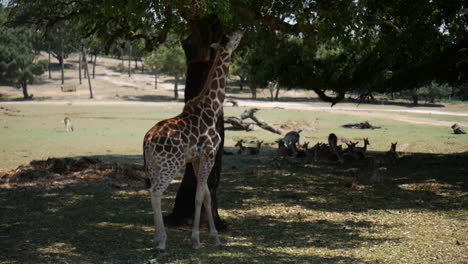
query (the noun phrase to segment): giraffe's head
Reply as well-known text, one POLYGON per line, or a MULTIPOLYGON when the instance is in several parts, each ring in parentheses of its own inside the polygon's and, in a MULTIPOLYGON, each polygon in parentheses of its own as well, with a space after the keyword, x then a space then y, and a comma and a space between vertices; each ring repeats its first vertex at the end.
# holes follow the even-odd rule
POLYGON ((225 49, 228 53, 232 53, 238 46, 241 40, 244 33, 240 30, 237 30, 224 36, 219 44, 214 46, 225 49))

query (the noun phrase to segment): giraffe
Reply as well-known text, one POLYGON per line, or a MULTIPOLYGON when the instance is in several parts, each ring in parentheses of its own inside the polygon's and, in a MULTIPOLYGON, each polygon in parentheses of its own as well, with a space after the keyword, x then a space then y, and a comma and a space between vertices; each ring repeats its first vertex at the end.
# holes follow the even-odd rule
POLYGON ((192 233, 193 248, 200 249, 199 228, 201 209, 203 204, 208 217, 210 235, 214 240, 215 246, 221 245, 212 214, 210 192, 206 183, 215 161, 215 157, 220 147, 221 137, 215 126, 223 111, 226 81, 232 52, 236 49, 243 35, 242 31, 236 31, 223 37, 220 43, 213 47, 217 48, 216 56, 204 86, 199 95, 186 103, 181 114, 173 118, 160 121, 147 132, 144 138, 143 148, 145 167, 149 178, 152 207, 154 211, 155 233, 155 239, 156 249, 165 250, 166 244, 166 234, 161 211, 161 196, 176 174, 183 173, 186 163, 192 163, 197 181, 195 200, 195 210, 192 233))

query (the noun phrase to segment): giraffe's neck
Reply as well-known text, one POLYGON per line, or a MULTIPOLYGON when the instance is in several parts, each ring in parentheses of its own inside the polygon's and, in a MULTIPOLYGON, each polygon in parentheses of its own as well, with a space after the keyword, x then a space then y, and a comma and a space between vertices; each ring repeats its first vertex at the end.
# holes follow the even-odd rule
POLYGON ((231 54, 223 49, 224 48, 219 48, 217 55, 213 63, 213 65, 209 73, 203 89, 200 94, 200 101, 204 107, 209 107, 217 114, 221 111, 225 96, 226 79, 227 77, 229 66, 231 58, 231 54))

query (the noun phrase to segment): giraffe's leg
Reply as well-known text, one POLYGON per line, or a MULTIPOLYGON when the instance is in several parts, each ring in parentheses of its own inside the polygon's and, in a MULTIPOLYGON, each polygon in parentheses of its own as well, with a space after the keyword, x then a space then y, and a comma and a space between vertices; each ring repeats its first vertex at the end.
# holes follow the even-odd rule
POLYGON ((203 184, 204 194, 204 200, 203 204, 206 210, 206 211, 208 218, 209 223, 210 235, 214 240, 214 245, 217 246, 221 246, 221 243, 216 229, 212 212, 211 203, 211 195, 207 184, 205 183, 203 184))
POLYGON ((155 235, 154 239, 156 246, 157 249, 161 250, 165 250, 166 244, 166 234, 162 215, 161 206, 161 196, 160 194, 153 191, 151 194, 151 199, 152 205, 154 212, 155 231, 155 235))
POLYGON ((195 210, 193 226, 192 233, 193 248, 195 249, 199 249, 201 245, 200 243, 199 234, 200 217, 201 213, 201 209, 203 201, 203 197, 204 193, 201 183, 197 183, 196 193, 195 198, 195 210))

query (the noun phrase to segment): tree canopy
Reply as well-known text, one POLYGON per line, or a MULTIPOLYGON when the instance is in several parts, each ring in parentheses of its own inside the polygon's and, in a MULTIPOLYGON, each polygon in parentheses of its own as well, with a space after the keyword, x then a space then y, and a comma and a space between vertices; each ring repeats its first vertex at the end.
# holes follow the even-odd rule
POLYGON ((238 27, 244 27, 248 33, 244 46, 254 47, 257 60, 267 58, 277 58, 281 62, 265 60, 268 69, 261 68, 261 72, 269 72, 280 80, 300 83, 305 88, 313 89, 325 100, 336 102, 343 98, 344 93, 359 87, 383 92, 401 90, 429 83, 434 79, 452 82, 463 82, 467 80, 468 36, 468 4, 461 0, 446 1, 441 0, 389 1, 322 1, 250 1, 230 0, 208 1, 155 1, 151 0, 111 1, 84 0, 80 1, 52 0, 12 0, 9 4, 12 20, 23 23, 29 23, 48 28, 61 20, 78 19, 82 36, 98 35, 109 45, 117 38, 144 39, 146 49, 151 51, 165 41, 170 31, 176 32, 182 39, 201 33, 195 28, 205 19, 225 32, 238 27), (328 89, 338 94, 337 98, 330 98, 325 93, 328 89), (284 43, 275 46, 270 43, 284 43))

